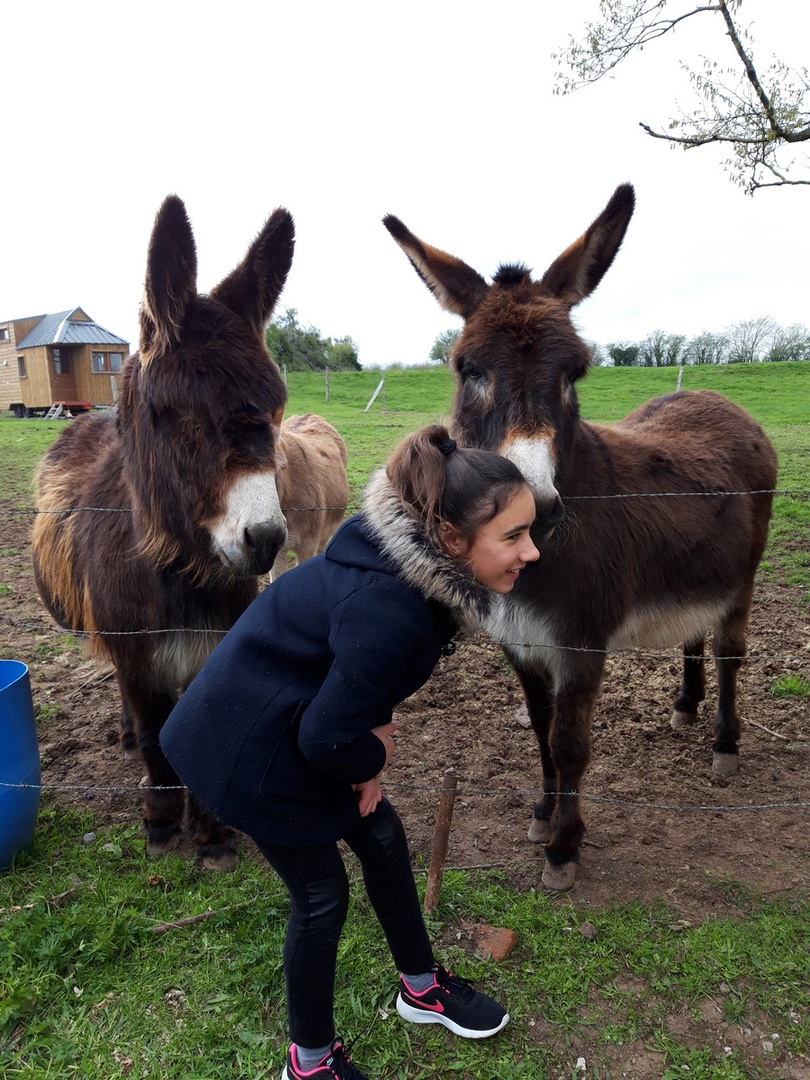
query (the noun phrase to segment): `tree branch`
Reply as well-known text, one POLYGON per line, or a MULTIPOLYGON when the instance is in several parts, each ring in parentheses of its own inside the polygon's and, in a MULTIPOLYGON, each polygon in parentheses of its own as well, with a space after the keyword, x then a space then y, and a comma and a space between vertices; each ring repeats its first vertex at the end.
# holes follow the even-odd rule
POLYGON ((671 32, 678 24, 695 15, 710 12, 722 14, 726 33, 736 54, 735 66, 722 70, 709 58, 703 57, 703 72, 682 65, 704 106, 670 121, 670 129, 680 127, 680 134, 667 134, 644 123, 639 124, 648 136, 690 149, 715 143, 732 146, 725 166, 734 180, 751 193, 761 187, 806 184, 810 181, 789 179, 777 156, 782 146, 810 142, 810 115, 806 104, 810 92, 807 71, 795 72, 777 58, 762 79, 751 56, 749 31, 737 29, 736 19, 741 0, 716 0, 709 4, 699 4, 672 19, 660 17, 669 0, 600 0, 601 21, 588 24, 584 44, 572 42, 567 52, 554 54, 560 64, 565 60, 573 74, 567 78, 558 72, 556 93, 569 93, 608 74, 634 50, 671 32), (734 75, 737 84, 723 81, 734 75), (761 178, 766 171, 771 179, 761 178))
POLYGON ((704 136, 675 136, 657 132, 641 121, 638 125, 651 137, 664 140, 690 148, 716 143, 732 143, 736 145, 762 146, 767 144, 763 137, 748 138, 740 136, 715 133, 704 136))
MULTIPOLYGON (((704 5, 670 19, 663 19, 647 24, 645 18, 664 5, 657 0, 649 8, 643 7, 643 2, 637 2, 635 11, 624 22, 611 12, 608 20, 616 28, 611 36, 605 36, 602 41, 603 27, 590 23, 586 25, 588 48, 578 46, 571 36, 568 53, 570 66, 579 68, 580 76, 578 81, 563 80, 562 94, 568 94, 583 86, 597 82, 611 71, 635 49, 664 36, 682 22, 697 14, 719 10, 717 4, 704 5), (634 36, 630 36, 635 24, 640 24, 634 36), (603 57, 612 57, 607 65, 603 63, 603 57), (600 69, 594 70, 592 66, 597 61, 600 69), (579 59, 584 54, 586 59, 579 59)), ((552 53, 552 57, 560 63, 567 53, 552 53)))

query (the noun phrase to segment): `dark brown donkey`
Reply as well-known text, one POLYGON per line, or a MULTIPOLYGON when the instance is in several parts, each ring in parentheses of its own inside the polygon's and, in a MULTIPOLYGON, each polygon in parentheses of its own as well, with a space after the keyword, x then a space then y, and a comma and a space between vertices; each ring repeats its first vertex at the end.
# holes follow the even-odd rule
MULTIPOLYGON (((149 785, 174 789, 180 782, 159 748, 158 734, 179 694, 199 670, 210 651, 257 593, 257 576, 269 571, 287 535, 276 489, 276 446, 286 398, 284 383, 265 346, 264 331, 291 266, 294 242, 294 224, 287 210, 274 211, 240 265, 208 295, 197 294, 195 243, 182 201, 170 195, 157 214, 149 248, 138 352, 124 365, 118 408, 73 421, 44 457, 37 474, 38 514, 33 531, 33 562, 39 592, 56 621, 68 628, 91 633, 91 652, 114 662, 122 701, 121 734, 124 751, 145 761, 149 785)), ((183 790, 147 790, 144 805, 148 852, 161 854, 175 846, 182 826, 183 790)), ((199 856, 208 867, 231 869, 236 861, 235 835, 190 799, 189 822, 199 856)))
POLYGON ((454 433, 460 444, 499 451, 519 464, 535 494, 538 515, 533 533, 542 557, 523 571, 512 594, 500 599, 488 630, 502 644, 522 683, 542 757, 544 795, 534 812, 529 839, 547 843, 543 883, 552 888, 571 888, 584 832, 577 794, 590 757, 591 720, 608 650, 639 646, 657 649, 684 642, 684 678, 671 720, 674 728, 694 720, 705 693, 704 636, 711 629, 719 686, 719 705, 714 728, 714 771, 725 776, 737 770, 740 723, 734 698, 757 569, 766 541, 776 469, 775 452, 759 425, 739 407, 710 391, 672 393, 650 401, 613 426, 598 426, 580 420, 575 382, 587 373, 591 352, 572 327, 569 310, 595 290, 621 244, 634 207, 633 187, 621 185, 591 227, 535 282, 525 266, 500 266, 491 285, 465 263, 419 241, 398 219, 388 216, 384 223, 442 306, 466 320, 452 358, 457 380, 453 414, 454 433))

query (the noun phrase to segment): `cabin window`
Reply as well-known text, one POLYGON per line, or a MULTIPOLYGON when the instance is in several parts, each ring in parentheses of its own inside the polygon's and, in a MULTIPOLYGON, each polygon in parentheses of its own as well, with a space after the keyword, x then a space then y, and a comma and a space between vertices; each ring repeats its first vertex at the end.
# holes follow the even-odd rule
POLYGON ((0 327, 0 341, 9 341, 9 331, 7 327, 0 327))
POLYGON ((70 355, 68 350, 57 348, 53 348, 53 361, 54 373, 57 375, 66 375, 70 374, 70 355))
POLYGON ((18 369, 18 377, 22 379, 27 377, 25 358, 22 354, 17 357, 18 369))
POLYGON ((92 371, 95 373, 116 373, 122 370, 123 354, 119 353, 97 352, 92 352, 92 371))

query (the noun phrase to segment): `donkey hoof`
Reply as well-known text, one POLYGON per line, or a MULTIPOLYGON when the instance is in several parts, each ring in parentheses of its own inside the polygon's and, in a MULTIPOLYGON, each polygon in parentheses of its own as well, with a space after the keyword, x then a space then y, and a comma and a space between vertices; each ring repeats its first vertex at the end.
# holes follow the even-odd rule
POLYGON ((207 870, 227 872, 234 872, 238 862, 238 854, 233 851, 227 851, 220 854, 216 854, 200 855, 200 861, 203 868, 207 870))
POLYGON ((733 775, 737 772, 739 763, 739 755, 731 753, 721 753, 715 752, 713 755, 713 774, 720 777, 729 777, 733 775))
POLYGON ((229 872, 235 871, 238 861, 238 851, 235 841, 227 839, 227 834, 231 830, 225 830, 226 834, 221 840, 210 838, 193 837, 192 841, 195 845, 198 862, 206 870, 229 872))
POLYGON ((533 816, 528 832, 528 840, 533 843, 538 844, 546 844, 550 838, 550 826, 548 821, 538 819, 533 816))
POLYGON ((670 725, 673 730, 679 730, 695 723, 697 719, 697 714, 684 712, 675 709, 670 720, 670 725))
POLYGON ((146 848, 147 855, 152 856, 156 856, 168 854, 177 847, 179 840, 179 832, 174 832, 167 837, 155 838, 148 838, 146 848))
POLYGON ((573 887, 576 876, 576 861, 559 864, 553 864, 546 860, 541 879, 543 886, 550 890, 559 891, 568 891, 573 887))
POLYGON ((137 762, 141 762, 144 760, 141 752, 137 745, 138 744, 128 745, 122 743, 122 749, 124 758, 126 761, 137 762))

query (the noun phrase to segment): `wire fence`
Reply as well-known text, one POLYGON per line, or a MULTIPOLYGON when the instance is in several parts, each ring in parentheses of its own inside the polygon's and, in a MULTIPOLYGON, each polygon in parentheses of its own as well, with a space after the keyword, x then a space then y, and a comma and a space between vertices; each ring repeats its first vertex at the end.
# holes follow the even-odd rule
MULTIPOLYGON (((620 493, 597 495, 568 495, 563 498, 563 503, 583 501, 603 501, 637 499, 680 498, 708 498, 744 496, 768 494, 775 497, 789 497, 802 499, 810 496, 810 489, 789 488, 778 489, 683 491, 620 493)), ((134 513, 134 508, 119 508, 84 506, 48 510, 43 510, 33 507, 25 507, 9 509, 0 509, 0 516, 66 516, 78 513, 134 513)), ((315 507, 281 507, 282 513, 315 513, 339 511, 356 513, 362 509, 363 503, 353 503, 341 506, 315 507)))
MULTIPOLYGON (((632 809, 687 813, 747 812, 756 811, 793 809, 810 810, 810 801, 771 802, 752 804, 678 804, 645 802, 612 796, 605 796, 572 791, 553 791, 546 794, 559 798, 576 798, 592 802, 616 805, 632 809)), ((0 789, 66 792, 81 792, 92 795, 99 794, 120 795, 138 794, 142 795, 147 791, 163 792, 187 790, 184 785, 127 785, 103 786, 68 784, 47 784, 13 783, 0 781, 0 789)), ((536 802, 539 793, 520 790, 489 789, 459 785, 455 789, 455 796, 521 799, 536 802)), ((441 785, 407 783, 382 779, 381 786, 388 788, 441 794, 444 790, 441 785)))

